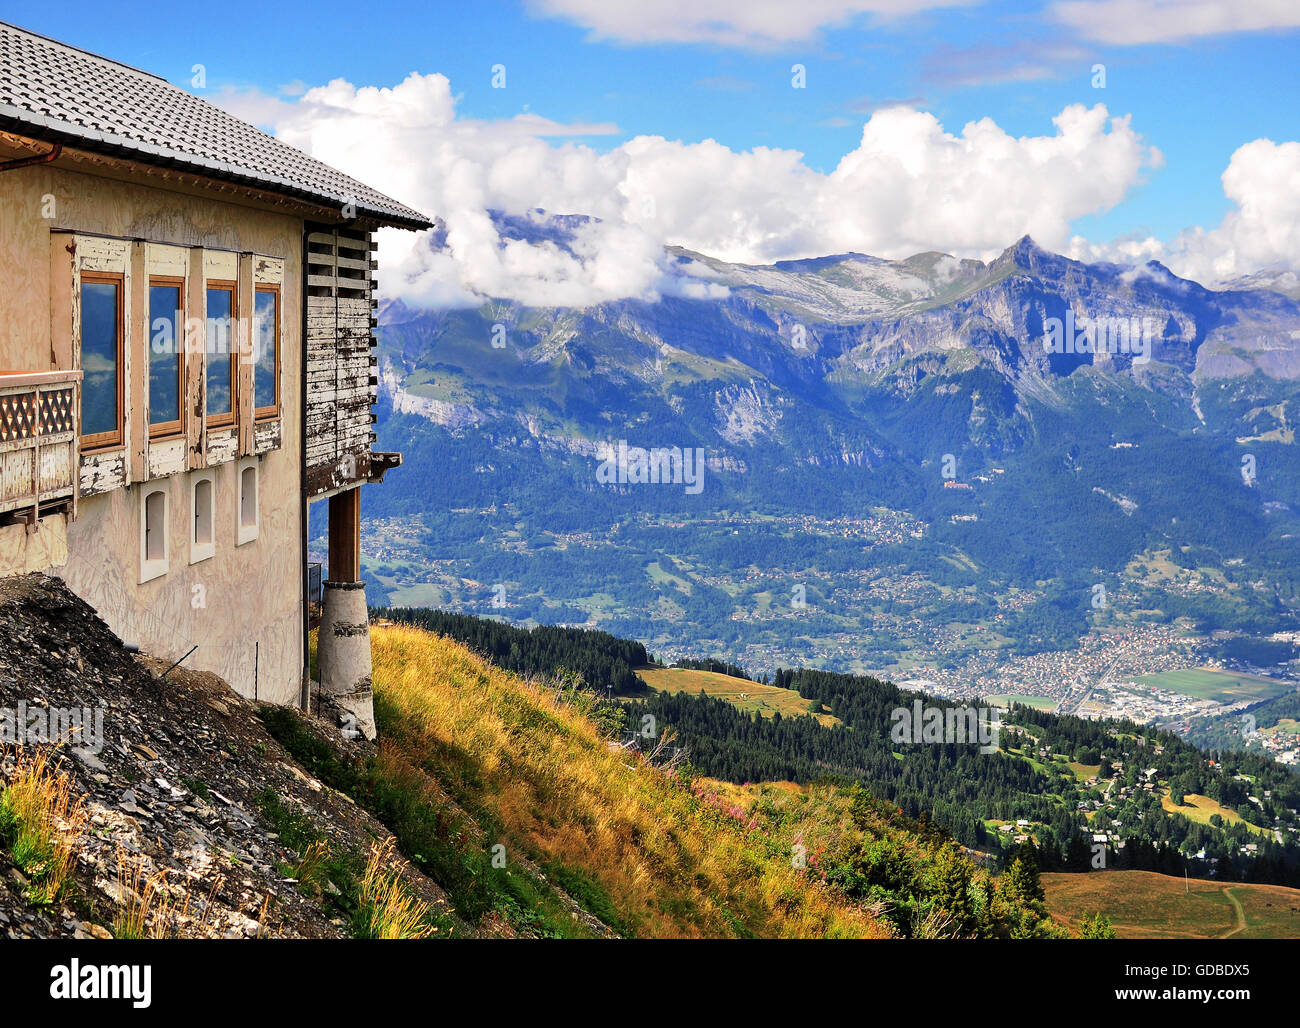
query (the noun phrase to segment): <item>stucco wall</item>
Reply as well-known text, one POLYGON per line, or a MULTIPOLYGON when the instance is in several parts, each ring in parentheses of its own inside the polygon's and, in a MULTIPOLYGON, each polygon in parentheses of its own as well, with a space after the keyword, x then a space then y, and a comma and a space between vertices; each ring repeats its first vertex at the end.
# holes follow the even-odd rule
POLYGON ((0 360, 0 370, 53 370, 60 331, 66 332, 66 299, 51 295, 51 230, 65 230, 283 257, 281 364, 283 426, 281 448, 260 456, 259 538, 237 547, 238 460, 214 467, 216 555, 198 564, 190 565, 191 479, 196 472, 182 472, 157 481, 168 491, 170 570, 164 576, 140 585, 140 504, 156 483, 138 484, 81 500, 77 518, 68 528, 68 561, 58 573, 103 616, 118 635, 161 657, 177 660, 193 645, 199 645, 185 666, 215 671, 242 694, 288 704, 299 699, 302 647, 299 500, 300 490, 301 218, 276 211, 260 210, 219 199, 53 166, 27 168, 0 176, 0 360))

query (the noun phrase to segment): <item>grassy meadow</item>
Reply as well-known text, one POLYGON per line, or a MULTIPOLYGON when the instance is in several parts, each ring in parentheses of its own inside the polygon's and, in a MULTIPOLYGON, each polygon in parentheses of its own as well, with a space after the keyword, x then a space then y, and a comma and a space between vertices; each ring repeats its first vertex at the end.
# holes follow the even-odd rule
MULTIPOLYGON (((708 696, 727 701, 746 713, 758 712, 766 718, 780 711, 783 718, 810 714, 809 701, 796 691, 758 683, 720 673, 684 668, 639 668, 636 674, 650 687, 660 692, 697 694, 702 691, 708 696)), ((823 712, 815 715, 823 725, 830 726, 838 723, 838 718, 823 712)))
POLYGON ((1119 938, 1292 938, 1300 936, 1300 890, 1268 885, 1233 883, 1178 878, 1145 871, 1110 871, 1085 874, 1043 874, 1041 879, 1053 917, 1073 928, 1081 918, 1099 912, 1110 918, 1119 938))
POLYGON ((499 843, 511 869, 519 862, 540 869, 622 934, 649 937, 887 937, 888 926, 792 867, 789 844, 760 830, 758 824, 710 796, 697 794, 683 777, 655 767, 603 739, 594 723, 547 683, 525 681, 501 671, 452 641, 409 627, 375 627, 372 632, 375 701, 385 760, 427 778, 430 803, 439 797, 463 811, 483 830, 477 839, 464 844, 489 850, 499 843))

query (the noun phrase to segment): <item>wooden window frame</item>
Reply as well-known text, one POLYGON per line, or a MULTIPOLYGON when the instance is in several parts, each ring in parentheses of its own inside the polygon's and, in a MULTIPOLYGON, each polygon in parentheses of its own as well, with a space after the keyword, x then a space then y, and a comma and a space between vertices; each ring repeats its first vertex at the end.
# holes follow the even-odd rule
MULTIPOLYGON (((81 270, 78 277, 78 302, 80 313, 79 317, 77 345, 78 363, 81 364, 81 351, 84 329, 83 287, 85 283, 111 283, 117 287, 116 321, 116 427, 113 431, 80 435, 80 446, 81 453, 97 452, 123 446, 125 441, 125 367, 126 343, 125 306, 126 278, 125 273, 81 270)), ((81 423, 83 411, 79 410, 78 419, 81 423)), ((86 387, 83 374, 82 391, 86 387)))
MULTIPOLYGON (((176 341, 178 348, 177 358, 178 372, 178 418, 174 421, 152 424, 151 395, 150 400, 148 433, 150 440, 163 440, 173 438, 182 434, 185 405, 186 377, 185 367, 186 283, 184 277, 172 276, 154 276, 150 275, 146 287, 146 303, 149 298, 149 292, 153 286, 176 287, 178 292, 180 319, 178 327, 179 337, 176 341)), ((149 322, 149 330, 146 334, 145 349, 147 356, 145 382, 151 386, 152 343, 153 324, 151 307, 145 312, 149 322)))
POLYGON ((239 293, 237 281, 209 279, 204 284, 205 309, 204 336, 205 428, 218 429, 237 425, 240 406, 238 382, 238 355, 239 293), (207 408, 208 359, 211 353, 208 346, 207 329, 210 319, 207 315, 207 293, 212 290, 225 290, 231 293, 231 334, 229 340, 230 390, 231 412, 217 415, 208 415, 207 408))
MULTIPOLYGON (((280 284, 265 283, 255 285, 253 303, 253 320, 249 330, 256 330, 257 293, 263 292, 272 293, 275 297, 275 357, 274 380, 274 403, 271 407, 254 408, 254 422, 272 421, 281 418, 282 408, 281 383, 282 310, 281 306, 282 300, 280 284)), ((253 403, 256 404, 256 364, 254 364, 253 375, 253 403)))

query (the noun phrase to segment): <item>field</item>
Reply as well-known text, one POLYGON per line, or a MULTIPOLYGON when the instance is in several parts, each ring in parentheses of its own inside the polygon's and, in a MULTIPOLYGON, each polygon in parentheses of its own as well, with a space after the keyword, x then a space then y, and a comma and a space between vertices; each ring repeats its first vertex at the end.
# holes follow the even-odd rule
POLYGON ((1100 764, 1087 765, 1078 763, 1073 761, 1069 761, 1068 765, 1078 781, 1085 781, 1098 775, 1100 771, 1100 764))
POLYGON ((1230 703, 1243 700, 1254 701, 1269 699, 1294 691, 1294 683, 1249 674, 1204 668, 1197 668, 1139 676, 1138 681, 1156 688, 1166 689, 1196 698, 1208 699, 1223 703, 1230 703))
MULTIPOLYGON (((676 668, 641 668, 636 672, 649 687, 661 692, 698 694, 701 690, 711 697, 728 701, 747 714, 757 711, 767 718, 779 711, 783 717, 808 715, 810 702, 795 691, 758 683, 714 672, 676 668)), ((826 713, 816 715, 823 725, 830 726, 838 723, 838 719, 826 713)))
MULTIPOLYGON (((1166 792, 1162 792, 1161 799, 1162 808, 1167 811, 1182 815, 1197 823, 1208 824, 1212 815, 1219 814, 1227 823, 1238 823, 1244 820, 1233 810, 1223 806, 1209 797, 1197 794, 1185 794, 1183 806, 1176 806, 1166 792)), ((1272 835, 1267 830, 1250 824, 1251 829, 1263 835, 1272 835)))
POLYGON ((1020 694, 995 694, 983 698, 986 702, 994 706, 1003 707, 1008 707, 1012 704, 1022 704, 1040 710, 1051 711, 1055 709, 1057 701, 1046 697, 1032 696, 1020 694))
POLYGON ((1268 885, 1219 883, 1194 879, 1189 881, 1145 871, 1111 871, 1082 874, 1043 874, 1041 878, 1046 894, 1048 907, 1054 918, 1073 928, 1083 916, 1100 912, 1110 918, 1120 938, 1300 938, 1300 890, 1268 885))

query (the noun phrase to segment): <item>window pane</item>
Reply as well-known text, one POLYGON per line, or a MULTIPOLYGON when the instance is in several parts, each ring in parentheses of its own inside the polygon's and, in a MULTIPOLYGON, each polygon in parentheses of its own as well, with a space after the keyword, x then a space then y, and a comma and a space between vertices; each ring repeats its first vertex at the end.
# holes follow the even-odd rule
POLYGON ((82 435, 90 435, 118 431, 118 283, 83 281, 81 286, 81 355, 83 376, 82 389, 82 435))
POLYGON ((180 348, 181 344, 180 287, 173 285, 151 285, 149 291, 150 313, 150 351, 149 355, 150 399, 150 424, 155 425, 179 421, 181 408, 180 385, 180 348))
POLYGON ((278 295, 269 291, 258 291, 256 295, 255 312, 255 347, 254 385, 255 409, 270 408, 276 405, 276 330, 278 322, 278 295))
POLYGON ((207 353, 207 415, 211 417, 231 414, 233 394, 233 362, 231 357, 235 339, 233 317, 233 291, 225 288, 210 288, 206 291, 207 301, 206 349, 207 353))

